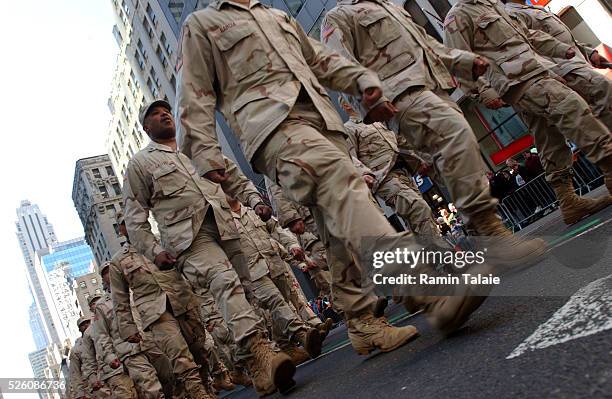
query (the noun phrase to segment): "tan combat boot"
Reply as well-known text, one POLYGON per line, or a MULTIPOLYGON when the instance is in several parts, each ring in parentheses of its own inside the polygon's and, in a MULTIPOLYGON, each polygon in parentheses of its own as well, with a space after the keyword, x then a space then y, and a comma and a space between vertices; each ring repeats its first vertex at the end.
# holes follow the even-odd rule
POLYGON ((378 348, 383 352, 390 352, 418 337, 419 333, 414 326, 396 327, 391 326, 384 318, 376 318, 371 313, 367 313, 355 318, 348 320, 348 335, 352 345, 358 354, 363 355, 367 355, 378 348))
POLYGON ((383 317, 385 313, 385 311, 388 305, 388 300, 386 297, 382 296, 377 299, 374 310, 374 316, 377 317, 383 317))
POLYGON ((263 338, 259 334, 249 340, 250 351, 252 355, 247 364, 256 392, 261 397, 274 393, 277 389, 282 393, 287 392, 296 385, 293 378, 296 369, 289 356, 282 352, 277 352, 272 349, 271 342, 263 338))
POLYGON ((321 352, 322 344, 321 335, 319 330, 315 328, 304 328, 295 333, 295 337, 303 346, 311 358, 315 358, 319 356, 321 352))
POLYGON ((226 370, 222 370, 214 375, 212 382, 212 387, 215 391, 219 392, 223 390, 230 391, 234 390, 236 388, 232 381, 228 371, 226 370))
POLYGON ((318 329, 321 335, 321 342, 323 342, 329 333, 329 332, 332 328, 334 323, 332 319, 331 318, 327 318, 324 322, 317 325, 317 329, 318 329))
POLYGON ((289 345, 281 350, 288 355, 291 359, 294 365, 297 366, 311 359, 311 358, 307 351, 300 347, 293 345, 289 345))
POLYGON ((241 385, 247 387, 252 385, 252 381, 250 377, 246 374, 245 370, 241 368, 236 368, 235 370, 230 373, 230 377, 233 384, 237 385, 241 385))
POLYGON ((486 248, 485 260, 496 268, 496 274, 501 275, 513 273, 531 266, 535 264, 541 260, 546 251, 546 244, 543 240, 538 238, 532 239, 524 239, 514 234, 507 228, 503 224, 500 218, 494 210, 490 210, 471 215, 469 224, 471 229, 476 231, 480 246, 486 248))
POLYGON ((575 192, 572 183, 571 176, 568 174, 562 179, 557 180, 551 183, 557 197, 564 222, 569 225, 575 224, 583 218, 596 213, 612 204, 612 196, 609 195, 595 199, 580 197, 575 192))

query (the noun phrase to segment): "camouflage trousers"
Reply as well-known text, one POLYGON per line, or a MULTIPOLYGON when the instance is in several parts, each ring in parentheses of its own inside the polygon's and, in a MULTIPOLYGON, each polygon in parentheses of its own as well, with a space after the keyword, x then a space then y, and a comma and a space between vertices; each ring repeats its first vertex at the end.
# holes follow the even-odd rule
MULTIPOLYGON (((305 323, 312 327, 317 327, 321 322, 321 321, 307 303, 303 292, 293 273, 287 264, 287 270, 282 279, 274 279, 275 283, 285 298, 285 299, 293 308, 293 309, 305 323)), ((329 275, 329 271, 325 273, 329 275)))
POLYGON ((253 294, 260 307, 270 312, 272 323, 278 326, 279 330, 286 339, 291 340, 299 330, 307 328, 305 324, 291 308, 276 284, 277 280, 281 286, 285 286, 284 275, 273 278, 267 275, 255 280, 251 282, 252 286, 253 294))
POLYGON ((315 285, 319 291, 319 295, 324 296, 331 296, 331 275, 328 269, 326 250, 324 245, 320 240, 316 240, 307 250, 307 252, 318 268, 308 270, 309 275, 315 284, 315 285))
POLYGON ((566 85, 576 92, 589 104, 594 115, 610 130, 612 129, 612 81, 591 67, 585 67, 576 69, 565 75, 566 85))
POLYGON ((552 181, 565 178, 573 163, 572 153, 566 142, 566 138, 575 143, 582 152, 596 165, 612 155, 612 136, 606 126, 599 120, 593 114, 589 106, 579 94, 553 78, 535 78, 525 84, 526 89, 513 106, 519 111, 533 133, 542 164, 546 172, 547 180, 552 181))
POLYGON ((248 337, 263 331, 261 321, 253 311, 245 296, 237 274, 232 265, 245 260, 240 247, 240 239, 222 241, 215 222, 213 213, 209 211, 200 229, 190 247, 180 255, 177 261, 181 272, 194 288, 204 287, 210 291, 219 310, 231 332, 233 340, 238 346, 237 356, 243 359, 251 354, 246 346, 248 337))
POLYGON ((151 364, 155 369, 156 375, 163 388, 164 395, 169 398, 173 397, 175 381, 174 375, 172 370, 172 366, 169 359, 161 350, 157 345, 152 337, 149 331, 141 333, 143 340, 141 343, 141 347, 144 353, 145 353, 151 364))
POLYGON ((414 234, 433 239, 439 237, 438 230, 434 221, 432 212, 430 207, 423 198, 419 190, 411 176, 401 169, 393 169, 388 173, 379 186, 375 194, 381 197, 387 205, 394 209, 397 214, 401 217, 414 234))
POLYGON ((470 215, 485 211, 495 211, 497 202, 491 195, 485 173, 487 169, 482 159, 479 146, 472 130, 458 105, 444 92, 434 92, 423 88, 405 92, 393 102, 399 111, 389 123, 389 127, 399 135, 403 136, 411 146, 418 150, 432 155, 437 172, 442 176, 455 205, 462 213, 463 218, 468 222, 470 215))
POLYGON ((110 390, 110 398, 117 399, 138 399, 138 395, 135 389, 133 380, 125 373, 120 373, 112 376, 105 380, 103 384, 107 385, 110 390))
POLYGON ((199 367, 195 362, 193 356, 190 351, 178 321, 172 314, 166 311, 161 315, 159 319, 148 327, 155 341, 159 347, 168 357, 172 366, 173 372, 178 381, 183 384, 185 389, 190 396, 197 397, 203 389, 202 380, 199 374, 199 367))
POLYGON ((332 276, 332 289, 338 305, 343 309, 348 318, 356 317, 365 312, 371 312, 376 298, 367 287, 362 287, 361 268, 354 262, 352 254, 358 254, 366 251, 362 246, 362 237, 378 237, 396 233, 373 202, 370 191, 351 161, 343 133, 327 130, 323 119, 311 103, 297 103, 287 118, 260 147, 252 160, 256 170, 266 175, 278 184, 289 199, 302 205, 310 207, 320 232, 320 238, 327 244, 328 253, 327 258, 332 276))
POLYGON ((129 356, 123 360, 123 364, 131 379, 133 380, 139 399, 158 399, 164 397, 162 386, 159 379, 158 379, 156 370, 151 363, 148 358, 143 352, 129 356))

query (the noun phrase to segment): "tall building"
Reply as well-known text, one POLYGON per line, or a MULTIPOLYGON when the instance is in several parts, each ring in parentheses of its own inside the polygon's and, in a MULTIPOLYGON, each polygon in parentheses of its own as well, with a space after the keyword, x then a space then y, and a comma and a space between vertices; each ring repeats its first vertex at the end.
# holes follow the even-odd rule
POLYGON ((94 260, 93 254, 91 249, 83 237, 73 239, 56 243, 52 245, 48 252, 40 257, 45 270, 48 272, 55 270, 58 265, 68 264, 69 267, 67 273, 68 277, 72 279, 91 272, 92 261, 94 260))
MULTIPOLYGON (((65 362, 62 360, 66 357, 64 351, 56 345, 53 344, 43 349, 32 352, 28 355, 35 379, 63 379, 67 377, 64 371, 65 362)), ((52 399, 65 397, 65 392, 43 392, 42 390, 38 392, 40 399, 52 399)))
POLYGON ((76 278, 73 284, 73 288, 76 294, 77 300, 80 307, 83 317, 93 317, 88 306, 88 298, 94 295, 101 295, 103 292, 102 281, 100 276, 97 272, 93 272, 76 278))
POLYGON ((29 323, 36 350, 40 350, 46 347, 49 343, 45 330, 41 316, 38 310, 35 301, 29 306, 29 323))
POLYGON ((41 276, 36 272, 35 265, 36 251, 45 250, 57 241, 54 229, 37 205, 24 200, 17 209, 16 232, 17 238, 23 255, 26 268, 26 275, 38 316, 32 317, 32 309, 30 306, 30 320, 41 320, 42 323, 34 323, 35 328, 42 327, 42 329, 37 329, 35 333, 38 337, 44 335, 44 341, 48 343, 54 342, 59 343, 59 337, 53 326, 53 319, 47 301, 43 292, 44 277, 41 281, 41 276))
POLYGON ((125 239, 119 235, 118 226, 115 219, 116 212, 120 210, 122 201, 120 181, 115 174, 111 161, 107 154, 80 159, 76 163, 73 185, 72 198, 85 232, 85 238, 92 250, 96 261, 98 265, 111 259, 112 255, 119 250, 125 239))

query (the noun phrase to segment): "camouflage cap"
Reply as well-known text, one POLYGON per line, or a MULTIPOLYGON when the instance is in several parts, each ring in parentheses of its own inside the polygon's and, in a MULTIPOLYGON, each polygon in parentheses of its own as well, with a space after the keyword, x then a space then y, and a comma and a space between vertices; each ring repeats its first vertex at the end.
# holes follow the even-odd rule
POLYGON ((84 317, 80 317, 77 321, 77 327, 80 327, 83 323, 92 321, 89 319, 91 318, 84 317))
POLYGON ((158 106, 162 106, 166 108, 167 110, 172 111, 172 107, 171 106, 167 101, 163 100, 156 100, 144 105, 141 109, 141 110, 139 114, 139 121, 141 125, 144 125, 144 120, 149 113, 154 107, 158 106))
POLYGON ((97 294, 88 298, 88 306, 92 307, 93 302, 98 300, 103 297, 102 296, 98 294, 97 294))
POLYGON ((123 224, 125 223, 125 219, 124 214, 122 211, 118 211, 117 213, 116 211, 115 217, 118 225, 123 224))

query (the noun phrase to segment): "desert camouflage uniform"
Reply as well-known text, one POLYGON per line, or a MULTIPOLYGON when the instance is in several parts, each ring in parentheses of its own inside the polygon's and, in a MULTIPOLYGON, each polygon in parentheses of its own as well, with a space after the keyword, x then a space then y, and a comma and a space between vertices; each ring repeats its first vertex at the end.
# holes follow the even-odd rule
POLYGON ((118 320, 114 314, 112 299, 109 297, 105 297, 97 302, 95 311, 94 326, 96 344, 101 350, 96 353, 104 354, 99 356, 99 361, 107 365, 116 359, 120 360, 135 385, 138 395, 134 395, 134 398, 147 399, 152 399, 163 398, 162 386, 157 376, 156 371, 143 350, 140 343, 131 343, 120 337, 118 325, 118 320))
POLYGON ((280 242, 288 248, 300 248, 297 240, 291 232, 281 229, 274 217, 264 222, 257 216, 253 210, 245 206, 241 206, 239 212, 232 212, 233 218, 240 235, 241 247, 248 264, 252 282, 253 294, 259 305, 270 312, 273 322, 280 326, 280 330, 285 337, 289 339, 293 338, 298 331, 307 328, 303 321, 291 308, 288 304, 290 297, 290 287, 285 275, 286 265, 280 254, 280 246, 270 238, 272 234, 276 235, 280 242))
MULTIPOLYGON (((174 374, 190 396, 196 398, 207 397, 202 383, 208 383, 207 378, 202 379, 194 358, 201 364, 205 362, 204 340, 206 336, 200 332, 203 328, 195 308, 196 304, 189 287, 180 274, 174 269, 162 272, 150 261, 138 252, 127 242, 111 261, 110 272, 111 290, 120 338, 125 339, 140 332, 133 316, 130 301, 130 289, 133 297, 133 305, 140 317, 143 331, 151 333, 153 339, 170 360, 174 374)), ((207 364, 200 370, 203 374, 208 372, 207 364)))
POLYGON ((386 0, 369 1, 351 0, 341 0, 326 15, 322 25, 321 38, 324 43, 349 58, 355 60, 377 72, 383 83, 384 93, 399 111, 389 124, 392 130, 405 137, 414 148, 432 154, 435 166, 443 178, 453 200, 467 222, 474 214, 493 211, 498 203, 490 194, 485 175, 486 168, 480 156, 480 149, 473 132, 458 106, 446 92, 456 87, 455 81, 449 72, 467 79, 472 79, 472 69, 476 55, 469 52, 447 48, 425 33, 424 29, 415 23, 408 12, 386 0))
MULTIPOLYGON (((249 357, 249 351, 246 347, 248 338, 262 331, 259 318, 251 311, 251 305, 247 302, 239 277, 247 282, 250 278, 240 246, 240 236, 235 225, 222 187, 198 175, 191 161, 187 156, 168 147, 152 141, 147 147, 134 155, 128 166, 123 191, 125 203, 125 220, 131 241, 136 248, 152 261, 160 253, 165 250, 177 258, 177 268, 193 286, 202 286, 210 290, 240 350, 239 355, 249 357), (157 221, 161 239, 161 245, 152 233, 148 220, 149 209, 157 221)), ((219 160, 225 169, 226 161, 223 157, 219 160)), ((231 189, 223 187, 230 195, 234 194, 231 189)))
POLYGON ((282 11, 265 7, 256 0, 247 5, 222 0, 212 2, 208 8, 193 13, 185 21, 182 34, 177 87, 177 112, 180 119, 178 134, 181 151, 192 159, 200 175, 224 167, 215 127, 215 110, 218 106, 241 143, 246 156, 256 170, 266 175, 281 186, 289 198, 304 205, 317 208, 317 224, 330 230, 320 237, 329 241, 329 257, 337 299, 345 310, 358 314, 371 310, 376 297, 363 294, 359 270, 347 248, 361 253, 362 235, 379 236, 396 233, 371 201, 369 190, 350 161, 345 140, 343 123, 322 85, 357 96, 366 89, 381 86, 375 74, 327 49, 307 36, 297 22, 282 11))
POLYGON ((91 388, 89 387, 87 379, 84 376, 82 369, 83 362, 82 357, 83 345, 81 336, 76 341, 70 352, 69 359, 70 393, 70 398, 77 399, 89 396, 89 392, 91 392, 91 388))
POLYGON ((82 335, 83 360, 82 367, 83 374, 90 386, 92 395, 97 398, 136 398, 135 394, 133 382, 125 372, 122 364, 116 369, 112 369, 109 364, 105 364, 101 359, 105 356, 113 356, 117 357, 114 351, 110 353, 106 353, 104 348, 98 347, 96 341, 94 327, 92 323, 82 335), (100 389, 94 390, 93 387, 98 380, 104 383, 100 389))
POLYGON ((382 124, 378 123, 367 125, 360 119, 352 116, 345 124, 348 135, 349 145, 349 150, 354 158, 359 160, 366 168, 365 173, 372 175, 375 179, 372 191, 383 199, 387 205, 393 208, 415 234, 432 239, 440 237, 433 218, 431 209, 423 198, 417 186, 404 165, 400 156, 396 135, 382 124))
POLYGON ((473 51, 489 59, 492 64, 483 78, 475 85, 459 77, 466 87, 478 92, 484 99, 491 96, 488 84, 494 91, 493 97, 499 96, 526 117, 526 121, 535 135, 536 143, 549 180, 554 181, 557 177, 564 178, 567 168, 571 163, 571 154, 565 142, 566 138, 577 144, 587 157, 609 175, 612 171, 612 134, 593 113, 588 104, 574 91, 554 78, 549 71, 550 63, 544 56, 556 59, 563 58, 572 45, 564 43, 541 31, 530 30, 523 24, 509 16, 502 4, 495 0, 459 0, 448 13, 445 22, 445 43, 452 47, 473 51))

